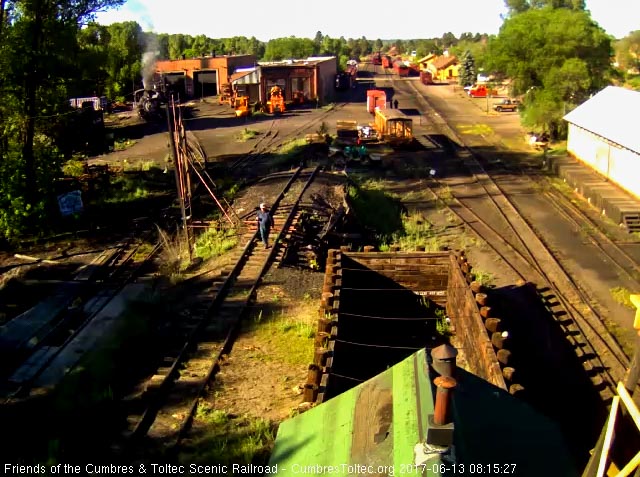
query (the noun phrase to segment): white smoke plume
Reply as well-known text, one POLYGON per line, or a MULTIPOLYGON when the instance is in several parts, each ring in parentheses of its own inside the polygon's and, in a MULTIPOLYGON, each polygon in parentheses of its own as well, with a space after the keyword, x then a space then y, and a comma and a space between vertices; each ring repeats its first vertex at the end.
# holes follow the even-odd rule
POLYGON ((143 85, 144 89, 152 89, 154 73, 155 73, 155 64, 157 59, 159 55, 159 51, 155 50, 147 50, 142 57, 142 75, 143 85))

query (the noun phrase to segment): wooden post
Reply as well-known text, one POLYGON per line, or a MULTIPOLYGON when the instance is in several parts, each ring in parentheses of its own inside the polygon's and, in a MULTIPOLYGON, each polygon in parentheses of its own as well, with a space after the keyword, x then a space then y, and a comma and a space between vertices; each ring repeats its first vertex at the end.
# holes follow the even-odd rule
POLYGON ((640 379, 640 336, 636 335, 636 348, 629 364, 629 368, 624 378, 624 386, 627 391, 635 398, 640 397, 633 394, 638 384, 638 380, 640 379))
POLYGON ((424 246, 416 246, 416 251, 419 252, 424 252, 426 251, 426 247, 424 246))
POLYGON ((470 285, 470 287, 473 293, 475 294, 484 292, 484 287, 480 282, 476 281, 472 281, 470 285))
POLYGON ((366 246, 365 245, 363 249, 365 253, 375 252, 375 247, 370 245, 368 245, 366 246))
POLYGON ((494 318, 492 315, 492 308, 488 306, 484 306, 480 308, 480 314, 482 318, 486 319, 490 318, 494 318))
POLYGON ((478 293, 475 295, 475 299, 479 306, 486 306, 488 301, 488 295, 484 293, 478 293))
POLYGON ((318 386, 314 384, 310 384, 308 383, 304 385, 303 396, 303 398, 304 402, 315 402, 317 396, 318 386))
POLYGON ((310 364, 308 367, 308 372, 307 383, 312 384, 318 385, 320 383, 321 375, 321 368, 318 366, 314 364, 310 364))
POLYGON ((327 332, 317 332, 314 339, 315 346, 320 348, 324 347, 331 333, 327 332))
POLYGON ((509 388, 509 392, 511 395, 518 396, 523 393, 523 392, 525 388, 521 385, 516 383, 517 384, 512 384, 509 388))
POLYGON ((485 326, 488 331, 492 333, 498 332, 502 330, 501 319, 497 318, 488 318, 485 322, 485 326))
POLYGON ((508 340, 508 334, 506 337, 505 334, 507 333, 495 332, 491 335, 491 341, 494 347, 498 349, 502 349, 505 348, 508 340))
POLYGON ((512 367, 508 367, 508 366, 503 368, 502 373, 503 371, 503 376, 507 381, 512 382, 513 382, 516 375, 516 370, 512 367))
POLYGON ((497 358, 499 362, 505 366, 509 365, 511 360, 512 354, 509 350, 502 349, 497 352, 497 358))
POLYGON ((393 252, 399 252, 400 250, 400 246, 398 245, 391 245, 390 247, 390 251, 393 252))
POLYGON ((325 348, 316 348, 314 358, 314 364, 318 366, 323 367, 325 366, 327 357, 329 352, 329 350, 325 348))

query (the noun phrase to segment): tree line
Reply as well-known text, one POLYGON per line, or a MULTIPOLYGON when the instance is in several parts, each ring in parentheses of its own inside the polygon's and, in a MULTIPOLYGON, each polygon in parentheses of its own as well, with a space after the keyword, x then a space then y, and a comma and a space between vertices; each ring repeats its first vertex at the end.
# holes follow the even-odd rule
POLYGON ((107 26, 91 23, 78 31, 78 64, 82 71, 82 81, 78 94, 85 95, 90 94, 105 95, 110 98, 123 100, 141 85, 143 56, 147 51, 156 59, 172 59, 201 57, 207 55, 252 54, 259 61, 272 61, 313 56, 336 56, 342 69, 349 59, 358 59, 377 51, 385 50, 394 45, 399 52, 415 51, 417 56, 423 56, 430 52, 441 53, 445 49, 459 45, 470 45, 488 36, 463 32, 459 39, 449 31, 440 38, 407 40, 370 40, 366 38, 333 38, 318 31, 313 39, 292 37, 278 38, 263 42, 253 37, 211 38, 204 35, 168 34, 144 32, 138 22, 121 22, 107 26))
POLYGON ((515 94, 524 98, 523 122, 561 137, 563 130, 562 115, 608 84, 637 81, 639 69, 640 33, 635 32, 616 42, 593 21, 582 0, 505 0, 509 10, 498 35, 465 33, 457 37, 449 31, 439 38, 404 40, 330 37, 318 31, 314 38, 286 37, 263 42, 254 37, 210 38, 203 35, 145 33, 137 22, 124 22, 105 26, 93 22, 96 12, 123 4, 125 0, 0 0, 0 88, 3 100, 0 104, 0 237, 15 238, 26 232, 46 229, 58 215, 54 187, 66 157, 65 136, 74 131, 68 99, 75 96, 105 95, 111 99, 125 99, 141 85, 144 54, 150 52, 158 59, 172 59, 217 54, 253 54, 259 60, 273 60, 320 55, 335 55, 343 66, 348 59, 363 57, 377 51, 386 51, 393 46, 399 54, 416 53, 417 58, 447 50, 463 58, 466 70, 465 81, 473 81, 477 72, 491 73, 498 79, 510 79, 515 94), (611 67, 616 58, 620 69, 611 67))

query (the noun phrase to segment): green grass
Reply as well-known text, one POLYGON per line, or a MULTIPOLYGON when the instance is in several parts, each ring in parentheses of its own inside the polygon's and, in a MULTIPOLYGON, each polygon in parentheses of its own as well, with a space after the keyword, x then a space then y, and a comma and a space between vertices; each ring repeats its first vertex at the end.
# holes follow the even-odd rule
POLYGON ((478 282, 482 285, 486 287, 493 287, 495 279, 494 275, 488 272, 480 270, 474 268, 473 271, 474 280, 478 282))
POLYGON ((259 133, 259 132, 248 128, 244 128, 242 132, 236 138, 238 142, 245 142, 256 137, 259 133))
POLYGON ((389 194, 384 191, 380 183, 371 181, 359 185, 355 183, 348 186, 348 197, 354 209, 356 217, 361 224, 375 231, 381 237, 381 243, 389 240, 394 233, 402 229, 401 204, 389 194))
POLYGON ((460 125, 456 126, 460 133, 468 135, 474 135, 485 136, 492 135, 494 131, 489 125, 481 123, 470 125, 460 125))
POLYGON ((304 152, 309 146, 305 139, 301 138, 288 141, 281 146, 274 155, 271 164, 276 167, 283 167, 290 166, 295 163, 303 156, 304 152))
POLYGON ((119 139, 114 142, 114 149, 115 151, 119 151, 124 150, 136 144, 136 140, 126 139, 119 139))
POLYGON ((238 240, 235 229, 228 229, 216 227, 211 227, 197 237, 194 247, 195 256, 205 260, 222 255, 236 245, 238 240))
POLYGON ((269 350, 269 354, 263 355, 265 360, 282 362, 297 366, 306 366, 313 361, 313 347, 312 340, 315 336, 316 328, 313 320, 317 307, 312 304, 302 303, 295 317, 285 312, 275 312, 265 320, 260 312, 251 326, 255 339, 265 344, 265 348, 269 350))
POLYGON ((629 308, 635 310, 636 308, 631 301, 630 297, 631 293, 629 290, 623 287, 617 287, 610 289, 611 296, 616 302, 629 308))
POLYGON ((85 172, 85 165, 83 161, 74 159, 71 159, 64 163, 62 167, 62 171, 65 176, 72 177, 78 177, 82 176, 85 172))
MULTIPOLYGON (((263 465, 267 463, 275 439, 276 431, 275 426, 267 420, 245 416, 230 415, 222 411, 212 408, 210 404, 201 401, 197 411, 196 419, 207 426, 205 431, 196 438, 191 440, 188 448, 184 448, 178 459, 180 463, 187 466, 191 464, 203 465, 222 464, 226 465, 235 464, 248 464, 263 465)), ((231 475, 231 467, 227 473, 218 473, 218 475, 231 475)))

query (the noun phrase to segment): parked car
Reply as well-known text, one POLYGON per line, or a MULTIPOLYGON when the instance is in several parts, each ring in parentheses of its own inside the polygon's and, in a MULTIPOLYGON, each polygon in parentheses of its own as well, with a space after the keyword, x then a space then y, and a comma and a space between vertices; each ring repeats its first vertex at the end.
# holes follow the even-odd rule
POLYGON ((509 111, 517 111, 520 107, 521 104, 519 100, 511 99, 505 99, 500 102, 493 105, 493 109, 498 112, 509 111))

